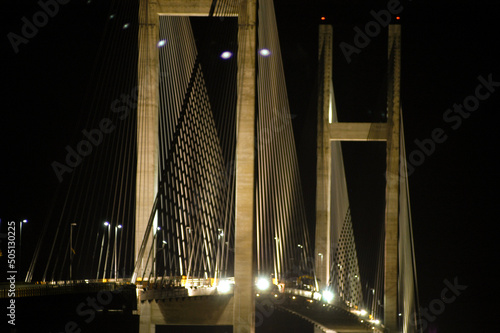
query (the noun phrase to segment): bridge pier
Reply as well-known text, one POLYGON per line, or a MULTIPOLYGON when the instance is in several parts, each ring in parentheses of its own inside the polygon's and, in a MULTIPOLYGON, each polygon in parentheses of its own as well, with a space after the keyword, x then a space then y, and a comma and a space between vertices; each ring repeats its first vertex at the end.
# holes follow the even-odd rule
POLYGON ((139 300, 138 309, 139 309, 140 321, 139 333, 155 333, 157 325, 171 325, 180 326, 184 325, 189 326, 193 325, 202 326, 229 326, 233 325, 233 295, 214 295, 210 296, 172 297, 158 297, 157 299, 139 300))

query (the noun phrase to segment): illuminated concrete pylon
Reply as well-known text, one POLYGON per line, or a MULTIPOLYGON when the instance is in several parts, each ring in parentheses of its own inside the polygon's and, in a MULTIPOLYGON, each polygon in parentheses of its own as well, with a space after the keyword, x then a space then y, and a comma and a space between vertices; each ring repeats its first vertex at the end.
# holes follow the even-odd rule
MULTIPOLYGON (((156 4, 149 1, 141 1, 139 9, 139 33, 138 82, 137 127, 137 160, 136 183, 136 208, 135 231, 135 254, 134 258, 138 258, 139 251, 141 247, 158 189, 158 162, 159 158, 158 137, 159 102, 158 80, 159 70, 159 63, 157 47, 159 32, 159 19, 156 13, 156 4)), ((145 259, 140 264, 139 276, 149 276, 150 271, 145 265, 145 259)), ((153 237, 149 237, 146 248, 150 248, 153 237)), ((156 232, 155 227, 152 232, 156 232)))
MULTIPOLYGON (((256 0, 225 1, 225 16, 238 16, 239 31, 238 36, 238 85, 236 147, 236 163, 235 254, 234 275, 235 283, 233 305, 233 332, 255 332, 254 272, 253 261, 255 242, 253 235, 254 224, 255 148, 255 84, 256 26, 256 0)), ((211 0, 188 0, 184 1, 166 0, 149 1, 140 0, 139 55, 138 146, 135 254, 137 259, 157 192, 158 170, 158 116, 159 110, 158 73, 159 63, 157 45, 159 38, 159 15, 184 16, 208 16, 214 9, 211 0)), ((141 332, 154 332, 153 318, 158 314, 147 303, 141 316, 141 332)), ((157 232, 153 226, 151 233, 157 232)), ((147 268, 144 267, 138 276, 147 268)))
MULTIPOLYGON (((400 42, 401 30, 399 25, 389 25, 388 65, 388 88, 387 103, 388 119, 387 123, 347 123, 337 122, 334 116, 335 108, 332 79, 332 26, 322 24, 319 28, 319 53, 320 89, 318 108, 317 174, 316 211, 316 235, 315 242, 316 270, 320 288, 328 287, 332 261, 331 244, 332 240, 330 235, 333 215, 332 208, 332 157, 332 141, 387 141, 387 165, 385 233, 384 304, 384 323, 390 332, 396 332, 398 327, 398 236, 399 206, 400 162, 400 42)), ((336 207, 342 207, 346 204, 336 202, 336 207)))

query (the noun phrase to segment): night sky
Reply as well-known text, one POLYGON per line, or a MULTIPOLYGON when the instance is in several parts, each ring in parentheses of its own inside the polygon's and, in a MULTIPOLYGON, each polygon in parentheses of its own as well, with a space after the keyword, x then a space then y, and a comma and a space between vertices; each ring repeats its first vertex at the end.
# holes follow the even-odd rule
MULTIPOLYGON (((498 248, 496 240, 498 189, 498 132, 496 125, 500 90, 498 12, 500 8, 495 1, 444 1, 402 0, 399 5, 402 29, 402 69, 401 88, 407 155, 423 150, 417 142, 430 142, 436 129, 442 133, 440 142, 434 141, 422 160, 414 164, 409 181, 421 307, 427 307, 440 297, 446 280, 468 286, 429 323, 428 332, 496 332, 494 322, 498 284, 495 272, 498 248), (472 111, 452 111, 465 102, 472 111)), ((85 116, 85 105, 94 86, 92 71, 100 61, 96 58, 111 13, 116 13, 116 25, 137 21, 134 13, 114 9, 119 7, 111 1, 88 1, 74 0, 60 6, 59 11, 32 37, 15 51, 7 36, 10 31, 20 35, 24 16, 29 18, 41 8, 33 2, 21 1, 2 6, 1 70, 3 82, 2 96, 1 131, 2 156, 0 161, 1 189, 0 214, 3 233, 7 221, 27 218, 31 221, 23 230, 23 253, 31 253, 58 186, 51 163, 62 156, 65 147, 83 128, 78 119, 85 116)), ((387 46, 386 28, 382 30, 348 62, 340 47, 341 43, 355 44, 355 27, 364 30, 366 24, 374 19, 371 12, 387 9, 386 1, 333 0, 329 1, 275 1, 285 72, 309 220, 314 220, 316 121, 317 33, 321 15, 334 27, 334 86, 340 121, 383 121, 385 110, 385 82, 387 46)), ((368 247, 367 242, 378 237, 375 226, 383 219, 383 193, 384 147, 379 144, 349 144, 344 146, 350 199, 358 250, 368 247)), ((131 34, 135 29, 122 29, 122 34, 131 34)))

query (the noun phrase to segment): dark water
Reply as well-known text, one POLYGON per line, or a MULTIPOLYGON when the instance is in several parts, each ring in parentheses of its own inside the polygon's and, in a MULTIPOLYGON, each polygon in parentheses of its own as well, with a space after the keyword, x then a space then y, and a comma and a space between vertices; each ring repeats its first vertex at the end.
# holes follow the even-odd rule
POLYGON ((125 307, 125 311, 117 311, 116 308, 123 308, 125 303, 119 294, 105 298, 112 293, 98 295, 94 293, 80 293, 82 294, 48 296, 40 297, 25 297, 15 299, 15 326, 8 323, 9 318, 6 314, 11 311, 7 308, 11 299, 0 299, 2 317, 0 325, 0 332, 17 333, 21 332, 38 333, 53 333, 118 332, 138 332, 139 322, 139 317, 132 314, 132 309, 125 307), (107 311, 103 305, 109 308, 107 311))
MULTIPOLYGON (((33 333, 87 333, 114 332, 139 333, 139 317, 132 314, 131 308, 124 311, 104 310, 95 310, 94 306, 98 308, 102 305, 99 301, 108 302, 104 297, 97 299, 97 294, 78 294, 76 295, 60 295, 44 297, 29 297, 16 299, 15 326, 10 325, 6 322, 10 319, 6 316, 9 299, 1 299, 0 303, 2 315, 0 326, 0 333, 28 332, 33 333)), ((260 333, 275 332, 296 332, 313 333, 313 325, 287 312, 275 308, 269 310, 266 314, 256 319, 256 332, 260 333)), ((175 332, 196 333, 201 332, 224 333, 233 333, 232 326, 157 326, 156 333, 170 333, 175 332)), ((108 306, 117 308, 116 304, 111 302, 108 306)))

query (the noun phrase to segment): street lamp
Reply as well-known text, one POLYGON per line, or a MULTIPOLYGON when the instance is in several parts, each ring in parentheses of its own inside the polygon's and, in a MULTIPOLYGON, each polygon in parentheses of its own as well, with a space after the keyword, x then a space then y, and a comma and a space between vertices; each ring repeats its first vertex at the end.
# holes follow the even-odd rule
POLYGON ((217 279, 219 274, 220 266, 219 262, 220 262, 221 251, 220 240, 224 237, 224 233, 223 229, 219 228, 217 230, 217 245, 216 256, 215 275, 215 281, 219 281, 217 279))
POLYGON ((103 223, 105 224, 104 225, 108 227, 108 241, 106 253, 105 263, 103 275, 103 279, 105 279, 106 274, 107 264, 109 253, 110 237, 111 233, 110 228, 111 226, 109 222, 107 221, 103 223))
MULTIPOLYGON (((99 279, 99 275, 101 262, 103 249, 104 245, 105 233, 103 233, 101 246, 99 260, 98 262, 97 275, 96 279, 99 279)), ((105 221, 104 225, 107 226, 106 222, 105 221)))
POLYGON ((69 278, 70 282, 72 279, 72 269, 73 257, 74 253, 72 241, 73 239, 72 235, 73 231, 73 227, 77 225, 76 223, 71 223, 70 228, 70 261, 69 278))
POLYGON ((23 223, 27 223, 28 221, 25 219, 19 222, 20 225, 19 230, 19 270, 21 273, 21 259, 22 259, 21 255, 22 233, 22 227, 23 223))
POLYGON ((117 235, 118 229, 121 229, 122 227, 122 225, 119 225, 115 226, 115 232, 114 249, 114 258, 115 266, 114 268, 115 272, 114 277, 115 275, 115 281, 117 281, 117 249, 116 251, 117 245, 117 239, 118 241, 117 235))
POLYGON ((276 248, 275 273, 275 277, 279 282, 281 279, 281 266, 280 255, 281 243, 280 239, 276 236, 274 237, 275 241, 276 248))

